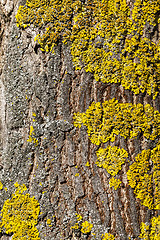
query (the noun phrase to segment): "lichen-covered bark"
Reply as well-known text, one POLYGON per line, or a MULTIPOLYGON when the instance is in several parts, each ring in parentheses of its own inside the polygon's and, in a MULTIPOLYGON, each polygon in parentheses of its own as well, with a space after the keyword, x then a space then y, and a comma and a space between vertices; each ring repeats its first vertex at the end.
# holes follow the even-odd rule
MULTIPOLYGON (((121 102, 151 104, 155 109, 160 111, 160 96, 154 100, 142 93, 136 95, 117 84, 109 84, 95 81, 93 75, 82 70, 76 72, 73 66, 69 47, 63 46, 57 46, 54 54, 41 52, 38 44, 33 41, 38 32, 30 28, 23 30, 17 28, 15 16, 19 5, 26 1, 17 0, 1 0, 0 7, 0 124, 0 179, 4 187, 0 192, 0 205, 2 209, 5 200, 10 198, 15 189, 13 183, 25 184, 30 194, 36 198, 40 205, 40 213, 37 226, 42 240, 78 239, 101 239, 101 235, 107 232, 113 233, 117 240, 138 239, 141 222, 149 223, 151 218, 157 214, 158 210, 151 210, 141 205, 139 200, 135 198, 133 190, 128 184, 126 176, 129 166, 128 162, 124 164, 120 173, 122 184, 121 189, 115 190, 109 187, 109 175, 106 170, 98 167, 95 163, 97 159, 96 154, 98 147, 90 142, 84 125, 80 130, 73 126, 73 112, 85 112, 92 102, 104 101, 114 97, 121 102), (87 221, 93 224, 93 231, 96 235, 84 234, 78 230, 70 228, 76 223, 76 212, 83 217, 83 222, 87 221), (47 223, 47 219, 51 219, 51 227, 47 223), (88 161, 90 166, 85 166, 88 161)), ((146 147, 152 147, 150 141, 145 142, 139 136, 134 140, 127 140, 119 135, 116 139, 116 144, 127 151, 131 160, 146 147)), ((1 239, 12 240, 12 234, 8 235, 2 231, 1 239)))

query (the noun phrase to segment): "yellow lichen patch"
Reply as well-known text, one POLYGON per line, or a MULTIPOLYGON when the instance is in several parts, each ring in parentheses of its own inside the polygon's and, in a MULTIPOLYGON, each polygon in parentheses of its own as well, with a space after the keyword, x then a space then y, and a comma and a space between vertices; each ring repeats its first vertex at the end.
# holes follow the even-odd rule
POLYGON ((102 236, 102 240, 115 240, 115 239, 114 235, 113 235, 109 233, 104 233, 106 234, 102 234, 101 238, 102 236))
POLYGON ((119 179, 112 177, 109 182, 110 187, 114 187, 115 191, 116 190, 120 187, 121 182, 122 183, 119 179))
POLYGON ((146 225, 146 224, 142 222, 141 225, 141 233, 139 237, 142 239, 147 240, 151 239, 149 237, 149 227, 150 229, 149 225, 146 225))
POLYGON ((86 221, 84 222, 83 222, 81 226, 82 226, 81 231, 81 232, 85 234, 91 232, 91 230, 93 226, 93 224, 92 224, 87 221, 86 221))
POLYGON ((96 80, 109 83, 121 83, 124 88, 132 90, 136 94, 142 92, 146 92, 154 98, 156 97, 160 88, 160 64, 159 53, 160 41, 156 43, 151 40, 147 34, 152 33, 154 28, 157 28, 160 21, 159 13, 160 9, 160 2, 153 0, 135 0, 132 11, 129 7, 126 0, 107 0, 103 1, 97 0, 88 0, 83 3, 79 0, 52 0, 48 1, 42 0, 28 0, 25 6, 20 6, 16 16, 18 27, 26 27, 32 25, 41 30, 41 34, 37 35, 35 39, 41 46, 41 51, 53 51, 59 40, 65 43, 70 43, 71 47, 71 52, 76 69, 81 69, 83 65, 86 71, 93 72, 96 80))
POLYGON ((90 165, 88 161, 86 161, 88 162, 84 165, 87 166, 89 167, 90 165))
POLYGON ((52 226, 51 221, 52 223, 51 219, 47 219, 47 224, 50 228, 52 226))
MULTIPOLYGON (((31 25, 31 23, 34 27, 41 28, 43 27, 45 29, 43 33, 36 36, 35 40, 38 40, 38 42, 41 46, 41 50, 46 52, 50 51, 54 51, 54 47, 61 38, 67 39, 70 35, 71 27, 71 17, 73 13, 73 8, 72 6, 75 1, 69 0, 52 0, 48 1, 44 0, 29 0, 26 2, 26 6, 20 6, 19 8, 16 16, 18 27, 22 27, 24 28, 31 25)), ((79 2, 81 1, 76 1, 78 6, 79 2)))
POLYGON ((156 217, 153 217, 151 220, 151 226, 147 225, 146 224, 142 222, 141 225, 141 235, 140 233, 139 238, 143 239, 144 240, 156 240, 160 239, 160 216, 156 217))
POLYGON ((125 0, 113 0, 103 1, 93 0, 91 1, 87 1, 87 4, 83 6, 81 12, 79 13, 73 18, 75 23, 72 30, 71 40, 72 40, 71 52, 73 56, 73 60, 77 69, 81 69, 81 62, 83 63, 86 71, 93 72, 96 80, 109 83, 116 83, 120 82, 124 88, 132 90, 136 95, 140 92, 146 92, 154 98, 157 96, 159 86, 160 74, 159 43, 156 44, 146 37, 144 33, 148 23, 152 26, 158 26, 158 21, 157 16, 160 9, 160 5, 159 1, 135 0, 134 7, 131 12, 125 0), (130 17, 132 13, 134 18, 130 17))
POLYGON ((128 156, 128 154, 126 150, 118 148, 119 147, 114 146, 114 147, 109 146, 105 149, 101 148, 96 152, 97 156, 97 160, 96 162, 97 166, 102 167, 106 169, 108 173, 114 176, 118 173, 121 168, 122 164, 124 164, 125 160, 128 156))
POLYGON ((76 213, 77 221, 79 222, 76 222, 74 226, 71 227, 71 229, 80 229, 82 233, 86 234, 91 232, 93 226, 94 225, 88 222, 89 221, 82 222, 83 219, 81 215, 76 213))
POLYGON ((72 228, 70 229, 79 229, 80 228, 79 223, 75 223, 75 225, 70 227, 72 228))
POLYGON ((76 213, 77 221, 81 221, 82 220, 82 216, 81 215, 76 213))
POLYGON ((12 239, 14 240, 19 239, 31 239, 40 240, 39 236, 39 232, 35 226, 37 223, 37 221, 40 209, 38 201, 33 197, 31 198, 29 194, 28 193, 24 194, 22 193, 27 190, 26 186, 24 184, 20 186, 17 182, 15 185, 16 189, 17 188, 14 194, 12 194, 12 198, 6 200, 1 211, 1 226, 5 228, 6 234, 10 234, 12 233, 14 234, 12 239))
POLYGON ((86 111, 85 113, 75 113, 73 119, 74 117, 74 126, 79 127, 83 124, 83 125, 87 126, 88 130, 87 132, 92 143, 98 145, 102 142, 104 143, 108 141, 115 141, 115 136, 120 135, 125 138, 133 138, 137 137, 141 133, 143 133, 144 137, 148 139, 154 140, 158 136, 160 135, 160 114, 158 111, 154 111, 154 109, 151 105, 147 104, 144 107, 142 104, 122 103, 118 103, 118 101, 113 98, 103 103, 97 103, 93 102, 86 111))
POLYGON ((2 190, 3 186, 2 182, 0 182, 0 190, 2 190))
POLYGON ((35 144, 36 147, 38 144, 38 139, 37 139, 34 137, 32 136, 35 135, 33 126, 30 126, 30 130, 29 137, 27 140, 27 142, 34 142, 35 144))
POLYGON ((150 236, 150 240, 155 240, 160 239, 160 215, 157 217, 153 217, 151 220, 151 227, 150 236))
POLYGON ((155 209, 159 210, 160 208, 160 141, 153 150, 144 150, 139 154, 136 156, 135 160, 136 160, 130 167, 127 173, 127 176, 129 184, 133 189, 134 187, 134 192, 137 198, 141 199, 141 204, 148 207, 150 209, 155 209))

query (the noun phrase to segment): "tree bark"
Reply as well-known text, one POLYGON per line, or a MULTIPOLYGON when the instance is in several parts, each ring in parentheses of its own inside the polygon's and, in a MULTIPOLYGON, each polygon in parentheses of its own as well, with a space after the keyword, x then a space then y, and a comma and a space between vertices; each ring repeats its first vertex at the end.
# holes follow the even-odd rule
MULTIPOLYGON (((157 214, 157 210, 150 210, 146 207, 141 205, 139 200, 135 197, 133 189, 128 185, 126 174, 129 168, 128 162, 124 164, 120 173, 122 184, 121 189, 115 190, 109 187, 109 175, 106 170, 95 165, 97 148, 88 138, 86 127, 79 129, 73 126, 73 113, 78 112, 85 112, 92 102, 102 102, 114 97, 121 102, 151 104, 156 110, 160 111, 160 96, 153 100, 148 95, 142 94, 136 95, 132 92, 123 88, 120 84, 107 84, 95 81, 93 75, 84 71, 75 71, 73 65, 69 47, 63 46, 57 46, 55 53, 43 53, 33 38, 38 34, 30 28, 23 30, 17 28, 15 16, 19 6, 25 1, 15 0, 1 0, 0 7, 0 124, 0 180, 7 189, 0 190, 0 205, 2 209, 5 200, 10 198, 15 189, 13 183, 25 184, 31 196, 35 196, 39 203, 41 214, 39 215, 37 227, 39 231, 41 239, 46 240, 54 239, 58 240, 63 239, 101 239, 101 235, 107 232, 113 233, 117 240, 139 239, 141 222, 149 223, 151 218, 157 214), (83 221, 87 221, 93 224, 95 235, 86 234, 70 228, 76 223, 76 212, 83 217, 83 221), (28 141, 31 125, 34 129, 34 135, 31 142, 28 141), (47 218, 52 220, 51 228, 46 224, 47 218), (88 161, 91 166, 85 166, 88 161)), ((136 155, 151 144, 150 141, 144 142, 139 138, 132 140, 126 140, 119 136, 116 139, 116 145, 125 149, 129 153, 129 157, 133 160, 136 155)), ((12 235, 1 233, 1 239, 12 240, 12 235)))

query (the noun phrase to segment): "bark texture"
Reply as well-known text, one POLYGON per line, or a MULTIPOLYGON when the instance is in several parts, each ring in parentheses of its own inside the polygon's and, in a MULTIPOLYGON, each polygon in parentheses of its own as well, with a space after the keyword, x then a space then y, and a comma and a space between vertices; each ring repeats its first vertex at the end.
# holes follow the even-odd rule
MULTIPOLYGON (((101 239, 101 235, 108 231, 115 235, 117 240, 135 239, 139 239, 141 221, 149 223, 150 219, 156 214, 156 210, 149 210, 140 204, 139 200, 135 198, 133 191, 127 182, 125 174, 129 167, 128 163, 124 164, 121 172, 122 188, 115 190, 109 187, 109 175, 105 169, 99 168, 95 165, 97 147, 90 142, 85 127, 78 129, 73 126, 73 112, 85 112, 93 101, 104 101, 114 97, 121 102, 151 104, 155 109, 160 111, 160 98, 153 100, 145 94, 136 95, 117 84, 106 84, 95 81, 92 74, 84 71, 75 71, 73 65, 69 47, 58 46, 54 54, 42 52, 34 39, 37 33, 29 28, 25 30, 17 29, 15 15, 19 5, 25 2, 18 0, 1 0, 0 5, 0 122, 0 180, 6 188, 0 191, 0 203, 1 209, 5 200, 9 198, 14 191, 14 182, 26 185, 31 195, 39 201, 41 211, 37 226, 42 240, 78 239, 101 239), (75 212, 83 216, 83 221, 92 222, 95 235, 83 234, 79 230, 70 229, 76 222, 75 212), (31 125, 34 129, 34 134, 31 142, 28 141, 31 125), (46 219, 52 219, 52 227, 47 226, 46 219), (91 166, 85 166, 88 160, 91 166), (79 176, 74 175, 79 172, 79 176)), ((131 159, 145 148, 150 146, 150 141, 146 142, 139 138, 135 140, 125 140, 121 137, 117 137, 116 144, 128 151, 131 159)), ((12 239, 12 235, 1 233, 1 239, 6 240, 12 239)))

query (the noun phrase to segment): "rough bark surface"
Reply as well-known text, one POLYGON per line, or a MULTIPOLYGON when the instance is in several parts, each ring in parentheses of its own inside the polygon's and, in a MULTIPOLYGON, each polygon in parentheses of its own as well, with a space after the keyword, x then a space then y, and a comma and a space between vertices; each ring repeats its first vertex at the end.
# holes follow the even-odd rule
MULTIPOLYGON (((15 17, 18 7, 25 1, 15 0, 1 0, 0 5, 0 121, 0 179, 7 190, 0 191, 0 203, 1 209, 5 200, 9 198, 14 191, 14 182, 26 185, 31 195, 39 201, 41 210, 37 227, 40 233, 40 238, 44 240, 57 239, 101 239, 101 235, 108 231, 115 235, 117 240, 128 240, 130 235, 134 239, 139 239, 140 227, 141 222, 148 222, 155 214, 155 210, 149 210, 140 204, 139 200, 135 198, 133 191, 127 182, 125 174, 129 167, 127 163, 123 165, 121 172, 122 187, 116 191, 109 187, 109 176, 105 169, 99 168, 95 165, 97 147, 90 142, 85 127, 78 129, 73 126, 73 112, 85 112, 93 101, 103 101, 115 97, 121 102, 142 103, 149 103, 160 111, 160 102, 158 98, 154 101, 142 94, 137 96, 117 84, 106 84, 95 81, 92 74, 84 71, 74 71, 70 49, 66 47, 57 47, 55 54, 47 53, 42 53, 39 47, 34 41, 36 34, 32 29, 21 30, 17 28, 15 17), (92 222, 96 236, 83 234, 70 228, 76 223, 75 213, 81 214, 84 221, 92 222), (34 129, 34 137, 38 142, 27 142, 31 125, 34 129), (48 218, 52 219, 52 228, 45 223, 48 218), (91 163, 89 167, 85 166, 87 162, 91 163), (74 175, 79 172, 79 176, 74 175)), ((130 141, 117 136, 117 145, 127 150, 131 159, 145 148, 147 143, 138 138, 130 141)), ((0 238, 8 240, 13 238, 4 233, 0 238)))

